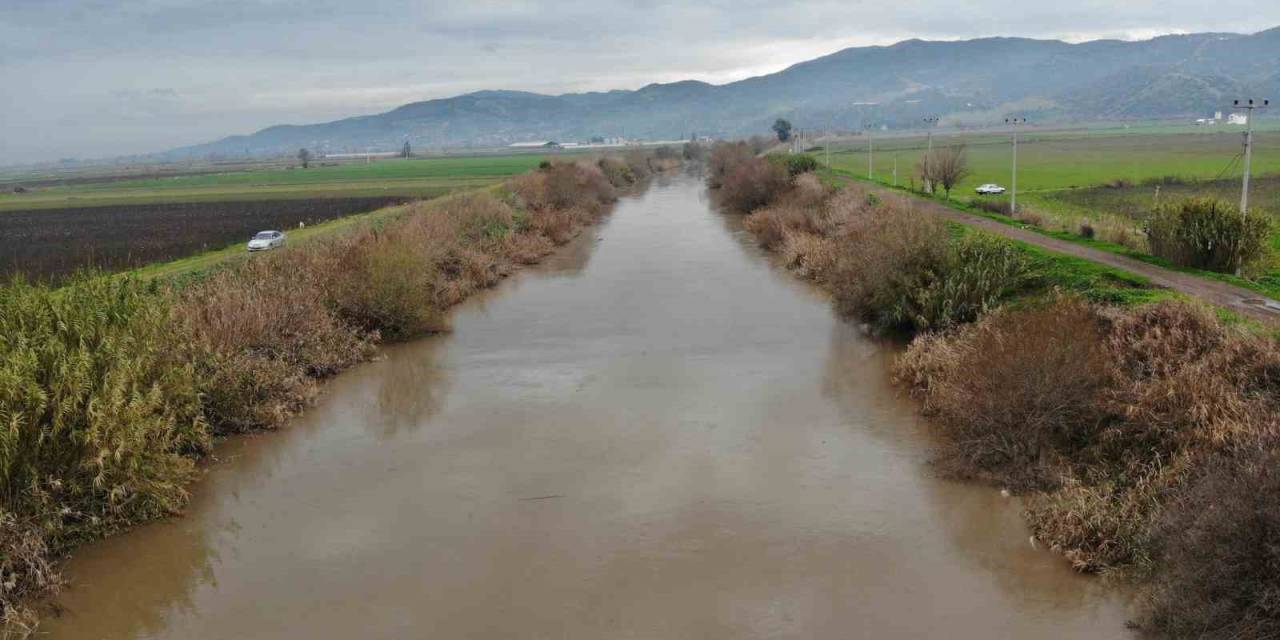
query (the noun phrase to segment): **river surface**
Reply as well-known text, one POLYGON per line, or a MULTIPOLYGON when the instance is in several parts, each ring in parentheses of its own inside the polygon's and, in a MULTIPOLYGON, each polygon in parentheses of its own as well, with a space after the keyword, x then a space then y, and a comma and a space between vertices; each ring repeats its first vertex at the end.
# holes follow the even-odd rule
POLYGON ((56 639, 391 638, 705 639, 710 638, 1126 638, 1124 606, 1096 580, 1072 573, 1060 558, 1032 547, 1017 504, 991 488, 938 480, 928 466, 927 428, 887 378, 892 351, 835 317, 823 295, 772 266, 734 217, 713 212, 701 183, 690 177, 665 178, 640 197, 624 199, 610 216, 552 257, 458 308, 451 333, 385 349, 384 357, 331 380, 319 404, 279 432, 234 439, 218 447, 218 461, 198 484, 188 515, 84 547, 66 567, 72 584, 43 630, 56 639))

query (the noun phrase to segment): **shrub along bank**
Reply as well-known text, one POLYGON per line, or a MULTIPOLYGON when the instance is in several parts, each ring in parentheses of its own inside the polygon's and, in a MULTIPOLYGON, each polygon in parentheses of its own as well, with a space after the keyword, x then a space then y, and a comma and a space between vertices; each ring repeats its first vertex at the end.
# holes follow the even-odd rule
POLYGON ((444 328, 447 309, 477 290, 493 285, 519 265, 535 263, 597 218, 622 190, 640 186, 648 174, 677 164, 674 158, 629 154, 625 157, 552 163, 512 179, 496 192, 473 192, 415 204, 397 218, 232 264, 176 284, 84 275, 57 289, 15 282, 0 288, 0 611, 6 636, 25 636, 36 622, 32 600, 54 593, 59 583, 54 559, 80 542, 178 511, 187 501, 186 486, 214 436, 279 426, 308 403, 321 380, 369 357, 380 340, 402 339, 444 328))
MULTIPOLYGON (((895 377, 917 397, 943 437, 936 463, 947 474, 991 482, 1025 496, 1026 514, 1037 540, 1066 556, 1078 570, 1111 573, 1136 581, 1143 596, 1138 622, 1153 631, 1177 637, 1280 638, 1280 385, 1280 347, 1274 338, 1225 324, 1206 308, 1162 295, 1100 267, 1053 257, 911 212, 909 200, 885 202, 855 187, 829 189, 810 174, 801 174, 760 199, 769 204, 747 209, 731 194, 721 194, 727 207, 749 214, 744 225, 789 268, 829 289, 839 310, 863 319, 875 330, 899 330, 914 338, 896 365, 895 377)), ((732 187, 738 168, 723 166, 719 191, 732 187)))

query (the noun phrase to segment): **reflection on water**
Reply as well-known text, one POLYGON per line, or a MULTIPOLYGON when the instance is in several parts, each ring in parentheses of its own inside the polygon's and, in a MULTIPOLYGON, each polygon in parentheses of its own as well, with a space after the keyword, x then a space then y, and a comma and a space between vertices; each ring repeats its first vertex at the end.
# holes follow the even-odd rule
POLYGON ((439 365, 437 357, 447 337, 433 336, 405 345, 398 345, 383 351, 383 359, 371 375, 376 378, 374 391, 378 400, 379 419, 366 421, 367 426, 391 437, 401 430, 413 428, 426 423, 430 417, 442 409, 451 385, 448 369, 439 365))
POLYGON ((283 431, 225 443, 186 516, 88 547, 69 565, 68 613, 47 626, 56 638, 502 638, 1057 637, 1124 637, 1123 607, 1049 553, 1031 549, 1015 503, 986 488, 940 481, 928 470, 928 432, 888 381, 890 351, 834 317, 823 294, 771 267, 734 218, 713 213, 698 181, 680 176, 630 200, 551 260, 458 307, 452 333, 399 346, 331 382, 318 405, 283 431))

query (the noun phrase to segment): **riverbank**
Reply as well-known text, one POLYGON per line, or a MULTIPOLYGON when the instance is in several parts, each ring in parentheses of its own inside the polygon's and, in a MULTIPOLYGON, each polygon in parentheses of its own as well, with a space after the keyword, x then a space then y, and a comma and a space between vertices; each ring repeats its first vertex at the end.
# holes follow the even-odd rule
POLYGON ((1280 391, 1273 380, 1280 358, 1276 340, 1236 323, 1228 325, 1203 306, 1121 278, 1098 266, 1099 279, 1081 279, 1078 268, 1052 269, 1056 257, 911 211, 911 203, 851 186, 833 191, 810 174, 787 175, 785 166, 738 149, 722 148, 712 162, 713 184, 735 185, 734 172, 770 176, 771 189, 749 194, 722 193, 730 203, 751 202, 744 225, 790 269, 831 291, 838 307, 876 330, 914 337, 897 367, 898 378, 921 402, 943 440, 935 463, 947 475, 983 480, 1025 496, 1036 541, 1063 554, 1077 570, 1110 574, 1140 584, 1143 592, 1139 623, 1151 630, 1177 636, 1266 638, 1280 632, 1280 576, 1274 570, 1280 519, 1273 507, 1280 496, 1273 469, 1280 458, 1280 391))
POLYGON ((735 217, 715 212, 697 176, 660 176, 638 197, 622 199, 600 222, 543 261, 462 302, 449 313, 452 331, 398 344, 329 382, 317 403, 283 429, 226 441, 217 448, 221 462, 201 479, 184 514, 81 548, 64 568, 71 585, 57 600, 67 610, 41 627, 58 640, 287 638, 395 640, 429 635, 447 638, 879 638, 990 637, 1127 640, 1123 602, 1046 551, 1029 546, 1017 503, 987 488, 938 478, 925 463, 931 436, 911 401, 893 387, 888 367, 896 350, 833 314, 826 294, 774 267, 735 217))
POLYGON ((643 187, 652 171, 673 167, 676 158, 630 155, 550 164, 508 181, 502 191, 461 194, 410 206, 396 217, 359 225, 300 246, 163 281, 86 275, 59 289, 15 283, 0 288, 0 410, 3 475, 0 490, 0 606, 7 635, 20 636, 30 632, 37 618, 31 604, 57 591, 57 558, 82 542, 179 512, 188 499, 187 488, 215 436, 278 427, 313 400, 319 382, 372 355, 377 344, 446 329, 445 311, 473 293, 491 286, 521 265, 536 263, 597 219, 623 191, 643 187))

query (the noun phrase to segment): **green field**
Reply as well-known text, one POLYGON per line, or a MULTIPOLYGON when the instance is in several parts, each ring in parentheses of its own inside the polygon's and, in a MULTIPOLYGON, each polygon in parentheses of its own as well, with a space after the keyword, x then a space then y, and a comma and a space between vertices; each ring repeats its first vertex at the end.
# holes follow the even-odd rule
MULTIPOLYGON (((1239 198, 1243 126, 1216 125, 1211 127, 1157 126, 1084 130, 1039 131, 1032 129, 1020 131, 1018 153, 1018 220, 977 211, 1006 223, 1029 224, 1042 233, 1168 266, 1164 261, 1149 256, 1140 224, 1155 202, 1158 183, 1162 201, 1193 196, 1214 196, 1234 202, 1239 198), (1095 229, 1095 239, 1080 237, 1085 222, 1095 229)), ((973 188, 987 181, 1010 187, 1012 152, 1009 133, 947 133, 934 135, 934 147, 964 143, 971 172, 951 194, 959 206, 987 202, 1007 204, 1008 196, 984 197, 974 195, 973 188)), ((1251 206, 1277 215, 1280 223, 1280 125, 1265 122, 1255 129, 1251 206)), ((873 141, 875 181, 894 185, 894 158, 898 164, 897 185, 910 188, 917 163, 925 152, 925 137, 885 137, 873 141)), ((831 163, 840 173, 865 179, 867 175, 867 144, 865 138, 832 145, 831 163)), ((1280 266, 1260 265, 1248 280, 1189 269, 1180 269, 1231 282, 1271 296, 1280 296, 1280 266)), ((1272 243, 1280 253, 1280 224, 1272 243)), ((825 148, 812 153, 825 161, 825 148)))
MULTIPOLYGON (((1242 149, 1242 126, 1216 125, 1212 127, 1134 127, 1127 129, 1056 131, 1021 130, 1019 134, 1019 194, 1099 185, 1119 179, 1135 182, 1167 175, 1190 179, 1214 179, 1231 166, 1224 177, 1240 176, 1239 162, 1232 162, 1242 149)), ((934 147, 964 143, 967 148, 971 173, 957 188, 956 194, 971 194, 973 188, 988 181, 1010 187, 1012 157, 1009 133, 966 132, 940 132, 934 136, 934 147)), ((872 142, 875 180, 892 184, 895 157, 898 165, 898 184, 908 185, 927 144, 923 136, 875 138, 872 142)), ((1254 175, 1280 173, 1280 128, 1260 126, 1255 134, 1254 175)), ((832 144, 832 166, 864 177, 868 169, 866 138, 832 144)), ((821 150, 814 154, 824 160, 821 150)))
POLYGON ((158 203, 400 195, 418 197, 433 197, 455 190, 484 186, 535 167, 544 158, 536 154, 407 159, 383 159, 368 163, 355 162, 328 166, 315 165, 307 169, 268 165, 264 168, 192 175, 134 178, 122 171, 123 179, 105 182, 100 174, 78 185, 72 177, 72 184, 31 188, 25 193, 0 193, 0 211, 116 204, 141 204, 158 203))

